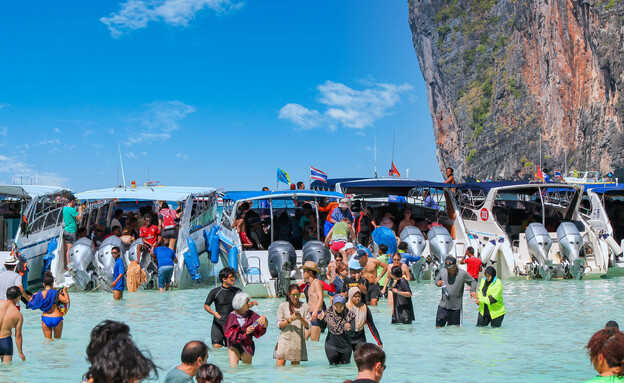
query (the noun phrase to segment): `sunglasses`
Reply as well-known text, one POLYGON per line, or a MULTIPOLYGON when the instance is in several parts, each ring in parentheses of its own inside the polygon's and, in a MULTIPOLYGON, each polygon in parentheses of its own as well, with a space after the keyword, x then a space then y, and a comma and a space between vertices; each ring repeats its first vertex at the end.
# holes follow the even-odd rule
POLYGON ((299 297, 302 295, 299 293, 295 293, 293 294, 289 294, 293 297, 299 297))
POLYGON ((228 275, 228 279, 235 279, 235 276, 234 275, 230 275, 229 277, 228 275))

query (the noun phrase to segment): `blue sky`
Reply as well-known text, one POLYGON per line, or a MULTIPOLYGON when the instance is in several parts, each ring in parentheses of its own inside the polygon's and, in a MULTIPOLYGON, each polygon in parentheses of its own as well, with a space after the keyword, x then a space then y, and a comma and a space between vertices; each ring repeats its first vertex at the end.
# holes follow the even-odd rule
POLYGON ((76 191, 115 186, 119 162, 117 145, 120 141, 127 182, 145 183, 149 166, 151 178, 167 185, 208 186, 238 189, 276 188, 276 166, 290 173, 292 181, 308 181, 309 164, 335 177, 372 176, 374 167, 373 142, 376 135, 378 174, 387 174, 392 154, 392 133, 396 130, 395 163, 402 174, 409 168, 411 177, 441 181, 425 88, 411 40, 406 1, 312 1, 158 0, 90 1, 56 1, 0 2, 0 183, 29 182, 37 177, 38 183, 65 185, 76 191))

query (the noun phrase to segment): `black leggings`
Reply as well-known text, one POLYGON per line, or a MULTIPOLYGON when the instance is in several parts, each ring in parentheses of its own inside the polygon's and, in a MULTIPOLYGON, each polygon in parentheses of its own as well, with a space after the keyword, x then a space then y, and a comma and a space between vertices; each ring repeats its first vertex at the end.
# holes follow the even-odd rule
POLYGON ((332 348, 325 347, 325 352, 330 365, 345 364, 349 364, 351 356, 351 349, 347 352, 339 352, 332 348))
POLYGON ((490 323, 492 327, 501 327, 504 318, 504 314, 497 318, 493 319, 488 315, 484 317, 479 313, 477 322, 477 326, 480 327, 487 327, 490 323))

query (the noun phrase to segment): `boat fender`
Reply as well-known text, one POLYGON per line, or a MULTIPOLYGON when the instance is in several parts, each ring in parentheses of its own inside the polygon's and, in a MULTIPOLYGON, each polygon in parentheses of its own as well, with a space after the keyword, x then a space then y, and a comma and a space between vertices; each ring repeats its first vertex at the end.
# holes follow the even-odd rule
POLYGON ((58 246, 57 238, 55 236, 48 244, 46 253, 43 258, 42 268, 41 273, 41 279, 42 281, 45 274, 45 272, 49 270, 53 259, 55 258, 55 254, 54 253, 56 250, 58 246))
POLYGON ((219 228, 217 227, 213 227, 214 231, 209 244, 210 255, 210 259, 213 264, 215 264, 219 262, 219 228))
POLYGON ((238 270, 238 256, 237 258, 238 252, 238 248, 234 246, 234 247, 231 248, 229 252, 229 266, 236 270, 238 270))
POLYGON ((616 256, 622 254, 622 249, 617 243, 613 237, 608 234, 605 234, 603 239, 616 256))
POLYGON ((496 241, 492 240, 487 243, 481 252, 481 261, 484 264, 488 263, 488 262, 492 256, 496 247, 496 241))
POLYGON ((210 248, 209 246, 213 233, 212 229, 208 230, 204 229, 203 232, 202 232, 205 243, 205 250, 210 256, 210 248))
POLYGON ((197 248, 194 240, 189 237, 187 240, 188 247, 188 251, 184 252, 184 258, 185 264, 190 275, 192 280, 197 281, 201 278, 200 271, 199 273, 200 264, 199 257, 197 252, 197 248))

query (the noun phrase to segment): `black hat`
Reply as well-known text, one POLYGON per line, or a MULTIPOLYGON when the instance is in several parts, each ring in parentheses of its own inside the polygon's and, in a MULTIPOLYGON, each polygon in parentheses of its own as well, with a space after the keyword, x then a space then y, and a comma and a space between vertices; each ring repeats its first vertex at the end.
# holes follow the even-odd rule
POLYGON ((611 320, 606 323, 605 328, 614 328, 619 329, 619 326, 617 322, 612 320, 611 320))
POLYGON ((455 265, 456 265, 456 258, 451 256, 450 256, 445 259, 445 268, 449 269, 450 268, 455 265))
POLYGON ((361 249, 358 249, 356 253, 353 258, 357 260, 358 260, 362 257, 367 257, 368 255, 368 254, 365 250, 361 249))

